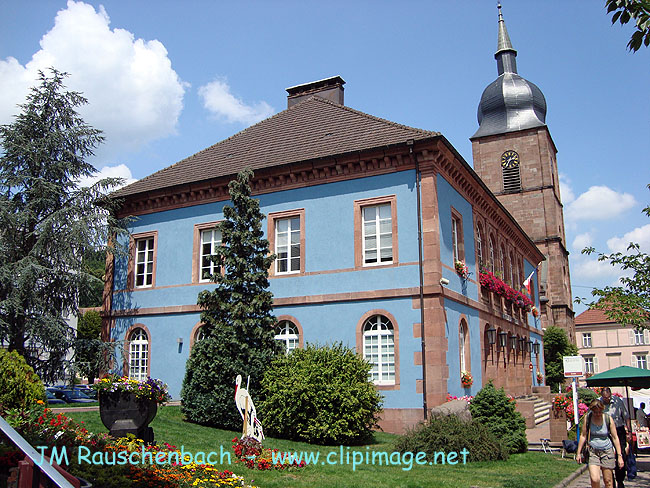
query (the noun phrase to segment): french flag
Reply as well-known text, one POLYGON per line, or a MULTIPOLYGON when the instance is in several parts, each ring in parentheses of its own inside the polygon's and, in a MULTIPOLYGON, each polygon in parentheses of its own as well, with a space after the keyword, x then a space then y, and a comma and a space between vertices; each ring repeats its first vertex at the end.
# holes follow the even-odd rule
POLYGON ((532 280, 533 276, 537 270, 538 269, 534 269, 527 278, 524 282, 523 285, 527 291, 530 297, 531 296, 532 298, 532 280))

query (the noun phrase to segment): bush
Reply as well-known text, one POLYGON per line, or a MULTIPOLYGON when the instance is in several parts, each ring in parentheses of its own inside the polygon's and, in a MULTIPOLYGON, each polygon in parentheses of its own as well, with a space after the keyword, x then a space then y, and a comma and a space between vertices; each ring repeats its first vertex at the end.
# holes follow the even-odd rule
POLYGON ((16 351, 9 352, 4 349, 0 349, 0 412, 4 413, 8 409, 26 407, 38 400, 45 401, 45 392, 44 387, 39 377, 35 374, 33 369, 28 365, 23 357, 16 351))
POLYGON ((526 452, 527 444, 525 420, 521 414, 515 410, 515 402, 507 396, 502 388, 497 390, 491 381, 479 391, 470 404, 470 410, 473 419, 485 425, 495 434, 497 438, 502 440, 510 453, 526 452))
POLYGON ((260 406, 262 424, 268 433, 278 437, 318 444, 347 444, 360 442, 371 437, 382 403, 382 398, 369 378, 370 365, 349 348, 339 344, 322 347, 310 345, 303 349, 297 349, 286 355, 277 356, 265 374, 262 384, 266 399, 260 406))
POLYGON ((595 399, 599 398, 599 396, 596 392, 591 389, 587 388, 577 388, 578 397, 578 401, 583 403, 588 406, 595 399))
MULTIPOLYGON (((400 437, 394 446, 394 450, 402 453, 409 452, 416 453, 425 451, 428 462, 436 462, 435 456, 436 452, 459 452, 457 460, 462 463, 463 459, 460 453, 466 448, 469 452, 467 461, 471 462, 480 461, 505 460, 510 456, 507 448, 490 430, 487 426, 474 420, 466 422, 453 415, 444 416, 440 415, 434 415, 426 422, 400 437)), ((438 456, 438 463, 440 463, 440 456, 438 456)))

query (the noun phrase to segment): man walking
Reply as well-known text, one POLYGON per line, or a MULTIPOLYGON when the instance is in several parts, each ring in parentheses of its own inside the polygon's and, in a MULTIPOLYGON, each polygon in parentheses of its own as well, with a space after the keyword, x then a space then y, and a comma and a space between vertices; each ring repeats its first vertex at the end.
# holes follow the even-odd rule
POLYGON ((626 447, 631 439, 631 426, 629 414, 622 399, 617 396, 612 396, 610 387, 603 387, 601 394, 601 400, 605 407, 604 412, 608 414, 614 421, 616 428, 622 451, 622 455, 625 462, 623 468, 615 467, 614 487, 624 488, 624 479, 626 475, 627 465, 626 447))

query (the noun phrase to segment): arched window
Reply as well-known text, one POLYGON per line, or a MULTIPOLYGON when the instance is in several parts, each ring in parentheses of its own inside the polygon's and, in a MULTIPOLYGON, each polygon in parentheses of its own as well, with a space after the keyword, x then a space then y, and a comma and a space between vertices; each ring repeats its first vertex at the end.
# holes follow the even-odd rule
POLYGON ((363 327, 363 357, 372 365, 370 376, 374 383, 378 385, 390 385, 395 384, 395 360, 394 331, 393 326, 389 319, 381 315, 374 315, 367 320, 363 327))
POLYGON ((204 329, 202 325, 201 327, 197 328, 194 335, 194 339, 193 343, 195 343, 202 340, 206 337, 204 329))
POLYGON ((276 327, 275 333, 276 331, 275 339, 283 343, 287 354, 298 347, 299 343, 299 336, 298 329, 295 324, 287 320, 283 320, 276 327))
POLYGON ((149 351, 149 339, 144 329, 140 328, 136 328, 129 336, 129 378, 141 381, 146 381, 148 377, 149 351))
POLYGON ((506 279, 506 275, 505 256, 505 252, 502 244, 500 248, 499 253, 499 270, 501 274, 502 279, 506 279))
POLYGON ((479 223, 476 225, 475 248, 476 246, 477 263, 480 270, 484 262, 483 261, 482 237, 481 229, 479 223))
POLYGON ((463 318, 460 323, 459 330, 459 346, 460 364, 460 368, 461 372, 470 370, 469 342, 469 338, 468 329, 466 321, 463 318))
POLYGON ((515 281, 514 266, 514 258, 512 253, 510 253, 508 261, 509 274, 509 278, 511 286, 516 289, 517 288, 517 284, 515 281))
POLYGON ((494 273, 495 271, 495 258, 494 245, 494 241, 493 236, 490 236, 489 245, 489 261, 490 259, 489 265, 490 271, 494 273))

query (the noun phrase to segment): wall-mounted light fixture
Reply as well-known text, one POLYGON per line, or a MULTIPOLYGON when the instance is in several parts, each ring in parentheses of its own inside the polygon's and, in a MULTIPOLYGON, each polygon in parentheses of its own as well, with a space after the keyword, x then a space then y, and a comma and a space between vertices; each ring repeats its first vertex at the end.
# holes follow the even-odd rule
POLYGON ((440 285, 445 286, 450 284, 449 280, 445 278, 441 278, 440 281, 440 285))
POLYGON ((491 345, 495 344, 496 340, 496 330, 494 327, 490 327, 492 328, 487 329, 487 340, 489 345, 491 345))
POLYGON ((526 349, 526 340, 524 337, 522 337, 518 339, 519 344, 519 350, 523 353, 525 353, 526 349))
POLYGON ((499 342, 498 344, 499 348, 505 349, 507 345, 507 339, 508 335, 507 332, 500 332, 499 334, 498 332, 499 342))
POLYGON ((540 351, 540 344, 539 342, 535 342, 533 345, 533 351, 535 355, 539 355, 540 351))
POLYGON ((532 350, 533 342, 532 340, 528 340, 526 344, 527 344, 527 351, 530 353, 532 350))
POLYGON ((510 337, 510 346, 513 352, 514 351, 515 351, 517 347, 517 343, 518 339, 516 335, 512 334, 510 337))

